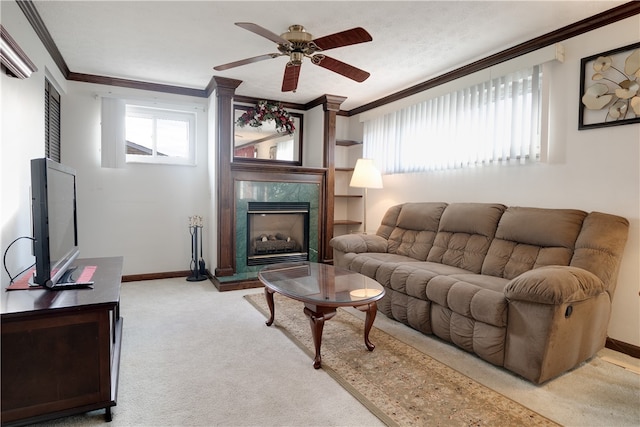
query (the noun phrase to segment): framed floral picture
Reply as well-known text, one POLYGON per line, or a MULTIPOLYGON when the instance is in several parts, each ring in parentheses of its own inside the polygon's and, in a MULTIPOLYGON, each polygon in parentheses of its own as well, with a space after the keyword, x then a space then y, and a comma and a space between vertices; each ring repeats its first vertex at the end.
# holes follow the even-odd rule
POLYGON ((635 123, 640 123, 640 42, 623 47, 581 59, 579 126, 579 130, 635 123))

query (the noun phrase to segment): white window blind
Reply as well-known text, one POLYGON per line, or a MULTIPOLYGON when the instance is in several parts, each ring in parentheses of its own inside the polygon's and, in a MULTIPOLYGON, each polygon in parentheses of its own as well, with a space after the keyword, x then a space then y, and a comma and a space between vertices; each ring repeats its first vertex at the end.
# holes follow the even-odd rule
POLYGON ((364 122, 363 156, 374 159, 383 174, 405 173, 514 162, 522 163, 540 158, 540 134, 542 71, 539 65, 513 73, 424 101, 364 122))
POLYGON ((276 159, 281 160, 294 161, 294 143, 293 139, 288 139, 290 140, 282 141, 277 143, 277 152, 276 159))
POLYGON ((124 100, 113 98, 106 98, 102 98, 101 123, 101 166, 105 168, 123 168, 126 162, 125 151, 125 114, 126 104, 124 100))

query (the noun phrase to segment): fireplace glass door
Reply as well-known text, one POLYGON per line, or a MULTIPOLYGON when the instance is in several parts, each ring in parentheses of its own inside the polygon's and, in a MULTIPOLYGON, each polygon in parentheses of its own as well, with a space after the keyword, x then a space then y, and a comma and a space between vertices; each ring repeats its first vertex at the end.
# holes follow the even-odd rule
POLYGON ((305 261, 309 260, 309 203, 301 202, 249 202, 247 214, 247 266, 264 265, 282 262, 305 261))

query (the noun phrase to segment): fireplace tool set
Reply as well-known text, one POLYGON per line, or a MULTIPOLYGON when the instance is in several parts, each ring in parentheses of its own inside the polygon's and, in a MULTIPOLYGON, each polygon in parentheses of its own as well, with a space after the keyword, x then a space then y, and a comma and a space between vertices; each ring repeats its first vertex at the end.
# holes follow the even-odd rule
POLYGON ((203 225, 202 217, 198 215, 189 217, 189 228, 191 236, 192 246, 192 256, 190 265, 191 275, 185 280, 190 281, 202 281, 207 279, 205 262, 203 258, 202 241, 202 231, 203 225), (198 252, 200 256, 198 260, 198 252))

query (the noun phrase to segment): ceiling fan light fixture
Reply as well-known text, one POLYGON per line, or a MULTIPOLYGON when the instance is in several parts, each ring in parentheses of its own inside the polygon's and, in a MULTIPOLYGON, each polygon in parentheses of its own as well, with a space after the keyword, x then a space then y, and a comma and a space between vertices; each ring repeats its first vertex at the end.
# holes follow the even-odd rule
POLYGON ((308 42, 313 40, 313 35, 307 32, 302 25, 292 25, 288 27, 288 31, 280 35, 282 38, 291 42, 308 42))

